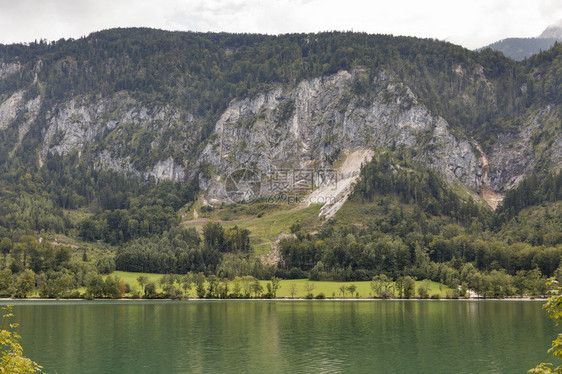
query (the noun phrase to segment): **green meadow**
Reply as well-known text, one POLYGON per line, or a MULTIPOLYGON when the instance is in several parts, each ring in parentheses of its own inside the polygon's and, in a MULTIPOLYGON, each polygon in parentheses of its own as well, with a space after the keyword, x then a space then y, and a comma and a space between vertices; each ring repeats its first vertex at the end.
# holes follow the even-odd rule
MULTIPOLYGON (((372 298, 373 294, 370 281, 348 282, 316 281, 310 281, 306 279, 296 279, 292 280, 281 280, 279 289, 277 292, 277 298, 305 298, 309 293, 310 288, 314 297, 322 294, 327 298, 372 298), (355 286, 354 293, 352 296, 349 288, 351 286, 355 286), (342 286, 346 290, 342 294, 342 286), (294 289, 294 295, 290 292, 294 289)), ((162 274, 140 273, 117 271, 110 274, 114 277, 118 277, 130 286, 131 290, 141 290, 142 288, 138 282, 139 276, 146 276, 148 280, 156 283, 158 292, 161 290, 159 282, 163 275, 162 274)), ((416 281, 416 296, 418 287, 425 283, 428 287, 430 296, 437 294, 443 299, 454 290, 438 282, 424 281, 416 281)), ((264 280, 259 280, 265 292, 270 281, 264 280)), ((195 288, 193 284, 189 292, 189 297, 195 297, 195 288)))

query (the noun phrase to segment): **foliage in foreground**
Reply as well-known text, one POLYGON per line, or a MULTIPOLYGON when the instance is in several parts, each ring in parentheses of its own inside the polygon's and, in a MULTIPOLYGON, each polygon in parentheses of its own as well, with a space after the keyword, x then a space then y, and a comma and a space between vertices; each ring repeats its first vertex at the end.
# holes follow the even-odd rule
MULTIPOLYGON (((543 308, 547 310, 549 317, 556 321, 556 326, 558 326, 562 320, 562 292, 562 287, 558 287, 555 295, 548 299, 547 303, 543 305, 543 308)), ((527 372, 532 373, 538 373, 542 374, 557 373, 562 373, 562 364, 553 369, 553 363, 542 363, 527 372)), ((547 352, 552 354, 559 359, 562 359, 562 333, 559 333, 556 339, 552 342, 552 346, 547 352)), ((557 281, 552 280, 546 283, 548 287, 557 281)))
MULTIPOLYGON (((41 372, 41 366, 22 355, 24 351, 18 341, 21 337, 17 334, 6 329, 6 325, 8 318, 13 317, 11 305, 2 308, 4 312, 2 327, 0 329, 0 350, 1 354, 0 367, 0 373, 30 373, 41 372)), ((9 324, 10 328, 14 328, 18 326, 18 323, 9 324)))

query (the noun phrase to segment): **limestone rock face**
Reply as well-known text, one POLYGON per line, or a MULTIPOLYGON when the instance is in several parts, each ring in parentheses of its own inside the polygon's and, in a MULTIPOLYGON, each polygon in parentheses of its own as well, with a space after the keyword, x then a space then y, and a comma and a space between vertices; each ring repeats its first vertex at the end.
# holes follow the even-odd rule
POLYGON ((548 132, 552 138, 549 145, 541 144, 533 145, 533 137, 540 137, 547 126, 552 125, 553 108, 550 104, 545 107, 540 109, 537 114, 523 123, 517 133, 503 135, 496 144, 490 156, 490 186, 497 192, 502 193, 516 186, 518 182, 531 172, 536 164, 539 154, 544 153, 557 169, 562 168, 562 132, 558 131, 554 129, 548 132))
POLYGON ((7 99, 0 104, 0 130, 8 126, 10 122, 14 120, 19 112, 25 107, 25 103, 23 101, 23 91, 18 91, 14 93, 7 99))
POLYGON ((416 159, 431 166, 446 175, 449 179, 475 189, 480 185, 481 167, 479 158, 468 140, 457 138, 450 133, 447 122, 441 118, 433 115, 420 104, 408 88, 382 74, 372 83, 369 92, 365 94, 356 94, 353 84, 360 72, 341 71, 335 75, 304 81, 293 88, 279 88, 250 99, 246 99, 232 102, 216 124, 214 133, 198 160, 200 165, 211 165, 214 173, 206 178, 200 178, 200 184, 212 197, 225 198, 220 186, 226 176, 237 169, 248 168, 269 176, 285 170, 322 169, 331 168, 334 162, 342 159, 343 153, 351 153, 357 150, 384 148, 411 149, 415 151, 416 159))
MULTIPOLYGON (((522 123, 517 133, 502 134, 485 156, 479 145, 460 131, 451 132, 447 122, 427 109, 408 87, 383 70, 374 78, 358 69, 274 87, 252 97, 234 99, 216 120, 194 116, 184 108, 163 103, 145 103, 124 92, 118 92, 108 97, 81 95, 65 101, 51 103, 46 107, 39 90, 20 89, 0 95, 0 130, 17 126, 18 140, 12 145, 16 150, 30 130, 42 137, 37 152, 40 164, 51 154, 66 155, 76 151, 81 159, 97 168, 110 169, 158 180, 182 181, 195 178, 209 199, 220 201, 227 198, 224 186, 225 178, 237 169, 250 169, 260 177, 262 196, 274 191, 271 181, 284 173, 292 176, 288 188, 301 188, 310 176, 310 172, 337 169, 344 180, 357 175, 358 164, 348 170, 340 168, 348 155, 383 149, 409 150, 414 159, 437 170, 453 183, 459 183, 474 191, 487 190, 501 195, 533 170, 540 156, 545 157, 560 168, 562 164, 562 134, 557 130, 553 107, 546 106, 522 123), (550 142, 536 141, 545 130, 549 125, 550 142), (208 136, 203 136, 204 130, 210 124, 213 132, 208 136)), ((0 80, 21 71, 21 65, 1 63, 0 80)), ((40 60, 34 63, 35 83, 44 63, 40 60)), ((65 69, 72 70, 73 62, 69 60, 65 69)))
POLYGON ((21 65, 17 63, 7 63, 1 62, 0 65, 0 79, 2 79, 21 70, 21 65))
POLYGON ((176 152, 182 153, 196 146, 195 141, 196 131, 185 131, 194 128, 193 116, 170 107, 149 108, 124 95, 117 95, 109 100, 73 99, 49 112, 46 119, 47 124, 42 148, 40 152, 43 161, 50 152, 65 155, 75 150, 88 151, 95 166, 99 168, 107 168, 126 173, 131 173, 147 177, 151 176, 159 180, 184 180, 184 165, 175 162, 171 155, 176 152), (154 153, 162 153, 161 157, 154 155, 154 153), (171 133, 179 134, 176 138, 171 133))
MULTIPOLYGON (((14 121, 18 120, 18 142, 12 146, 17 147, 23 138, 28 131, 31 125, 35 120, 38 114, 42 101, 41 95, 31 99, 25 100, 26 91, 22 90, 18 90, 10 95, 8 98, 0 102, 0 130, 1 130, 9 126, 14 121)), ((0 69, 0 77, 2 74, 2 69, 0 69)))

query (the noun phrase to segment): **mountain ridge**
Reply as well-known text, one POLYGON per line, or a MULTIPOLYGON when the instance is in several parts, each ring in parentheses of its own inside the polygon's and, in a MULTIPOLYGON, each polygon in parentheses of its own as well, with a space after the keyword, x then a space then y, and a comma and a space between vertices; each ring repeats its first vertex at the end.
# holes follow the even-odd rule
POLYGON ((423 39, 347 33, 294 34, 279 36, 164 32, 147 29, 120 29, 103 31, 78 40, 65 40, 49 44, 1 46, 0 85, 0 129, 3 133, 1 161, 5 168, 17 160, 30 169, 42 167, 51 153, 66 156, 76 151, 80 161, 96 169, 110 169, 148 179, 181 181, 193 180, 216 201, 227 201, 220 179, 249 162, 265 177, 280 168, 329 168, 342 159, 339 152, 381 147, 411 150, 415 158, 439 170, 448 180, 478 192, 484 186, 501 195, 538 166, 561 168, 560 134, 555 131, 559 113, 555 68, 559 60, 560 47, 544 53, 545 58, 518 64, 491 52, 475 53, 447 43, 423 39), (483 180, 481 147, 487 156, 489 170, 483 180))
POLYGON ((517 61, 521 61, 543 51, 547 50, 562 40, 562 20, 557 23, 549 26, 538 36, 525 38, 513 37, 503 39, 490 44, 479 49, 481 50, 488 48, 501 52, 506 56, 511 58, 517 61))
POLYGON ((562 20, 552 25, 547 27, 539 36, 539 38, 552 38, 560 40, 562 40, 562 20))

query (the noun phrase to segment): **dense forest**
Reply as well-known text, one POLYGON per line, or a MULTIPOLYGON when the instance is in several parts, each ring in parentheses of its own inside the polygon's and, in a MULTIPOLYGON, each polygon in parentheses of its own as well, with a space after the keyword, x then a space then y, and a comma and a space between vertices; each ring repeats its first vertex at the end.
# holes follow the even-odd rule
MULTIPOLYGON (((12 122, 0 129, 0 250, 4 267, 0 274, 0 295, 24 297, 35 291, 46 297, 80 296, 84 287, 92 297, 121 295, 126 286, 113 278, 101 276, 115 270, 177 274, 197 274, 200 286, 242 277, 353 281, 380 279, 429 279, 495 297, 543 293, 542 283, 546 277, 562 277, 561 257, 562 253, 562 173, 541 150, 561 128, 562 44, 519 63, 490 50, 476 52, 435 40, 354 33, 287 34, 278 36, 212 33, 174 33, 145 29, 117 29, 99 32, 77 40, 41 41, 27 45, 0 45, 0 64, 21 63, 21 72, 0 79, 0 101, 24 87, 26 98, 43 97, 40 111, 44 114, 63 100, 80 97, 113 97, 124 94, 150 107, 176 105, 197 117, 203 125, 192 132, 195 146, 169 155, 182 164, 189 163, 211 133, 217 119, 232 99, 251 96, 281 84, 295 85, 301 80, 335 73, 341 70, 362 69, 370 80, 353 82, 356 93, 368 90, 368 84, 381 70, 390 72, 407 85, 431 112, 444 117, 458 136, 476 139, 486 151, 502 136, 517 131, 523 118, 544 105, 551 107, 553 126, 531 139, 538 153, 532 173, 506 194, 502 204, 495 212, 433 170, 415 162, 413 156, 404 150, 378 150, 372 161, 363 167, 347 206, 361 206, 370 211, 358 216, 359 224, 339 216, 312 229, 295 222, 288 237, 278 242, 279 265, 264 264, 256 254, 250 230, 208 222, 199 231, 181 226, 182 217, 199 198, 197 177, 175 182, 95 167, 91 158, 98 144, 88 145, 83 152, 49 153, 40 161, 38 149, 47 124, 37 120, 20 139, 20 127, 29 118, 24 110, 12 122), (53 238, 70 239, 74 246, 60 245, 53 238)), ((135 139, 135 147, 118 149, 141 169, 150 166, 168 151, 147 132, 125 135, 135 139)), ((163 135, 168 138, 179 137, 181 129, 173 128, 163 135)), ((217 296, 217 286, 208 293, 217 296)))

